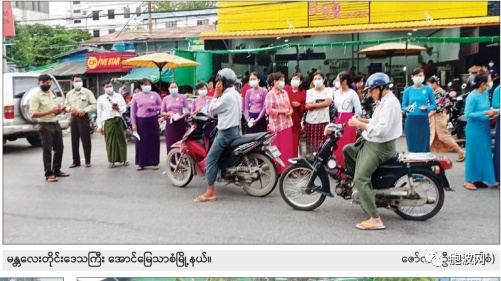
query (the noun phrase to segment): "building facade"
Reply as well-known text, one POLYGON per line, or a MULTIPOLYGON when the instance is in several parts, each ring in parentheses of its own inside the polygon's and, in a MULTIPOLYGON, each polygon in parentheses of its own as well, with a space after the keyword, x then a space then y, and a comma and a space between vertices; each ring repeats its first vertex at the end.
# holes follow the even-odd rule
POLYGON ((45 23, 49 18, 49 11, 50 7, 49 2, 37 1, 12 1, 11 3, 15 21, 24 24, 45 23))

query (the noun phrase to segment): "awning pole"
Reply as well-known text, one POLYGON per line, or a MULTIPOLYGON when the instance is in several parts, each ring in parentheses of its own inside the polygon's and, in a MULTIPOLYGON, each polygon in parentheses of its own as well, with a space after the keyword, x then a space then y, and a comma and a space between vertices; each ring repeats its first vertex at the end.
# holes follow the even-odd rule
POLYGON ((408 83, 408 59, 407 54, 409 38, 407 38, 405 48, 405 74, 406 88, 409 84, 408 83))
POLYGON ((296 71, 294 72, 300 72, 300 62, 299 47, 298 45, 295 46, 296 50, 296 61, 297 59, 296 71))

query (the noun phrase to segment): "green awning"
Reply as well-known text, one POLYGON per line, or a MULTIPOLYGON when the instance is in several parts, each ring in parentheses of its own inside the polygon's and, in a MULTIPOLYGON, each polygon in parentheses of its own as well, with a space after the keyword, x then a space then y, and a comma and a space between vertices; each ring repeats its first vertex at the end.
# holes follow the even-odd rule
POLYGON ((37 67, 27 72, 31 73, 35 72, 36 73, 41 73, 45 71, 49 70, 61 64, 61 62, 57 62, 55 63, 49 64, 37 67))
MULTIPOLYGON (((134 81, 138 81, 145 78, 151 79, 152 83, 157 83, 159 80, 159 69, 157 68, 134 68, 130 73, 122 77, 117 79, 117 80, 121 81, 125 81, 129 82, 134 81)), ((170 69, 165 69, 163 70, 162 71, 162 82, 171 82, 172 80, 172 70, 170 69)))

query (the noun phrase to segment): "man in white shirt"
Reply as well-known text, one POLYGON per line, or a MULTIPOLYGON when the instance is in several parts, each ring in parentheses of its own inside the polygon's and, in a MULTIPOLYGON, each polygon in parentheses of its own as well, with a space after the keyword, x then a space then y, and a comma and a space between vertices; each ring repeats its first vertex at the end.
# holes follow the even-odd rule
POLYGON ((125 138, 123 120, 121 116, 126 110, 126 104, 124 98, 119 94, 114 92, 112 83, 108 80, 103 83, 103 87, 106 92, 97 99, 97 119, 98 131, 105 136, 106 147, 109 165, 109 169, 115 167, 115 162, 123 163, 124 166, 128 166, 130 162, 127 162, 127 142, 125 138))
POLYGON ((200 202, 215 201, 216 197, 215 193, 214 186, 219 168, 218 163, 219 159, 225 148, 229 146, 232 141, 240 137, 240 125, 242 110, 242 102, 240 94, 233 88, 237 78, 235 73, 230 68, 226 68, 219 71, 216 77, 216 84, 214 97, 209 105, 208 109, 212 116, 218 115, 218 131, 214 141, 208 153, 206 160, 206 175, 208 187, 206 193, 199 196, 193 201, 200 202))
POLYGON ((343 151, 347 170, 354 173, 354 183, 359 195, 361 207, 371 218, 356 225, 357 228, 364 230, 372 230, 385 229, 383 222, 378 214, 374 194, 372 188, 371 177, 374 171, 383 163, 389 160, 396 152, 396 139, 402 135, 402 116, 400 108, 400 103, 391 91, 390 86, 391 82, 389 76, 383 73, 375 73, 368 78, 367 85, 370 94, 377 103, 375 111, 371 119, 364 119, 357 115, 348 121, 348 125, 357 127, 363 131, 362 135, 355 144, 346 145, 343 151))

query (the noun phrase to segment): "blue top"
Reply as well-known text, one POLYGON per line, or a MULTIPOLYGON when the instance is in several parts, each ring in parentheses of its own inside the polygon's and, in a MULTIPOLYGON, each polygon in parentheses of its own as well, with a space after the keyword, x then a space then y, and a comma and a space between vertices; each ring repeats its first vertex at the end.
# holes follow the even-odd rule
POLYGON ((483 94, 476 91, 478 90, 473 90, 468 96, 466 100, 465 111, 465 115, 468 121, 487 121, 491 118, 484 113, 490 109, 490 102, 488 98, 488 94, 486 90, 483 94))
POLYGON ((424 85, 418 89, 413 86, 406 89, 404 92, 402 100, 402 110, 407 112, 408 115, 426 115, 437 108, 433 89, 428 86, 424 85), (420 108, 422 106, 427 106, 427 111, 421 111, 420 108))
POLYGON ((496 109, 499 109, 500 107, 500 86, 498 85, 494 91, 492 98, 492 107, 496 109))

